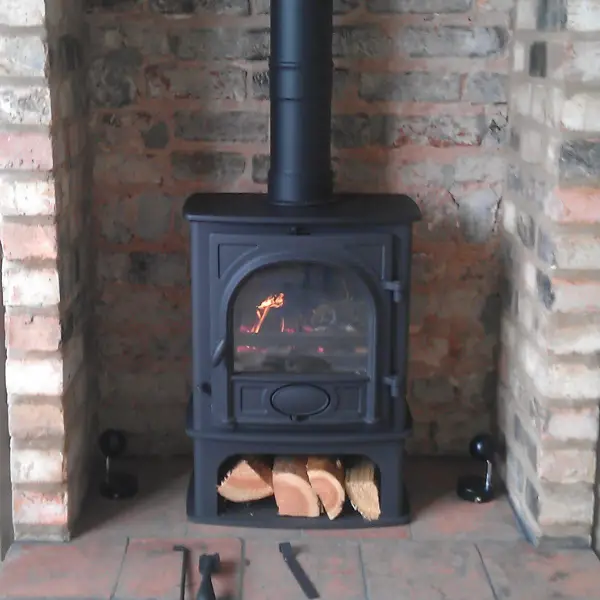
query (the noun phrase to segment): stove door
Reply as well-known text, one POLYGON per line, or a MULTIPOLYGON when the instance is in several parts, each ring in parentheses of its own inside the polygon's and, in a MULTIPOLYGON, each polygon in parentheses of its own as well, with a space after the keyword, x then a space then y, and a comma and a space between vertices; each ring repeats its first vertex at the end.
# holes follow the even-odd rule
POLYGON ((343 234, 290 236, 211 234, 210 239, 211 295, 211 346, 213 350, 213 416, 218 422, 254 425, 310 424, 315 425, 374 423, 383 416, 390 389, 382 383, 391 368, 392 278, 394 266, 393 236, 382 234, 353 235, 343 234))

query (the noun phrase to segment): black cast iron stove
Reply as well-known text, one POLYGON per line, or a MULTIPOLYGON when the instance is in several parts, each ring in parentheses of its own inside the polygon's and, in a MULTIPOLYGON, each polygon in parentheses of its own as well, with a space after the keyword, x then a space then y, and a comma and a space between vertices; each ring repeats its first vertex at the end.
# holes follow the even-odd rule
POLYGON ((193 394, 189 405, 187 429, 194 442, 194 467, 188 495, 188 516, 194 521, 289 527, 344 527, 367 525, 360 517, 343 516, 335 520, 277 517, 274 504, 241 506, 227 503, 216 494, 217 484, 230 458, 245 455, 294 455, 367 456, 379 466, 381 517, 373 526, 408 522, 408 505, 403 482, 404 443, 411 430, 411 417, 405 400, 412 223, 420 218, 419 209, 409 197, 401 195, 334 194, 330 147, 332 76, 332 0, 271 0, 271 159, 268 194, 195 194, 187 200, 184 211, 191 227, 191 259, 193 314, 193 394))

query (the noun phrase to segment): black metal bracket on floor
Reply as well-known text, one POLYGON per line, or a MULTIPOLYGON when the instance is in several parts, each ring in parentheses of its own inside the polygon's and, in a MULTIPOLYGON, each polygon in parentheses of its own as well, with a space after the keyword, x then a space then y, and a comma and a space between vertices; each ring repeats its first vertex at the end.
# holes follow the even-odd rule
POLYGON ((186 582, 186 576, 189 565, 189 561, 190 553, 189 549, 185 546, 181 545, 175 545, 173 548, 174 551, 183 553, 182 554, 181 572, 180 579, 180 600, 185 600, 186 582))
POLYGON ((320 598, 318 592, 297 560, 293 552, 293 550, 289 542, 279 543, 279 550, 283 556, 284 560, 306 597, 311 600, 320 598))

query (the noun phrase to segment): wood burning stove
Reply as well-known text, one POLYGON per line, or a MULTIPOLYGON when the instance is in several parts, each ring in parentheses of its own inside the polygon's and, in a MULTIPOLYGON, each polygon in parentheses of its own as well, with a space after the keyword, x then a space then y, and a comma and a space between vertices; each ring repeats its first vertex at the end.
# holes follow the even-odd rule
POLYGON ((229 458, 242 455, 367 455, 379 468, 382 517, 374 525, 396 524, 408 521, 408 505, 403 483, 404 443, 412 428, 409 410, 405 400, 412 224, 421 217, 418 207, 408 196, 385 194, 333 194, 330 145, 332 50, 332 0, 271 0, 271 162, 268 194, 195 194, 188 199, 183 212, 190 223, 193 312, 193 393, 189 404, 187 429, 194 442, 194 468, 188 495, 188 515, 193 521, 310 527, 367 525, 361 518, 319 519, 279 518, 270 506, 229 506, 216 494, 216 485, 229 458))

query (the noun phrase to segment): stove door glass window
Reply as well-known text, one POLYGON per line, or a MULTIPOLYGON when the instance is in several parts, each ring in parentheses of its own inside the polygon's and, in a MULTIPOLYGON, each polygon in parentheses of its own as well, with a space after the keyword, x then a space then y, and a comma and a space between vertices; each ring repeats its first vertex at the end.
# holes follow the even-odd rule
POLYGON ((241 284, 238 292, 234 297, 233 315, 234 369, 235 373, 268 373, 307 374, 346 373, 364 376, 368 374, 370 328, 372 324, 372 307, 366 286, 352 271, 313 263, 294 263, 268 267, 255 272, 241 284))

